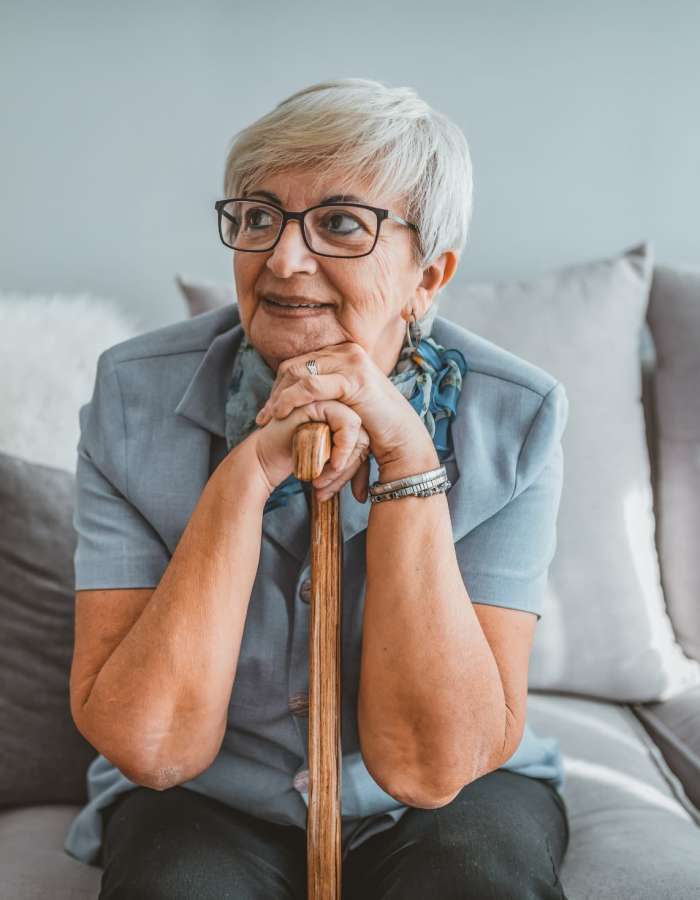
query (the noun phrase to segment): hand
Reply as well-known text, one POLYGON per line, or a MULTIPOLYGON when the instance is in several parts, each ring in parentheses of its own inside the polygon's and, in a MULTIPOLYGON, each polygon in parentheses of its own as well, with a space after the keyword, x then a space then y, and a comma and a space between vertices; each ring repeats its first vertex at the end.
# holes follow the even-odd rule
POLYGON ((325 500, 342 487, 351 477, 354 497, 363 504, 368 496, 369 465, 366 461, 369 454, 369 437, 356 413, 341 402, 333 400, 320 400, 295 408, 285 418, 272 418, 265 426, 254 431, 248 439, 255 441, 257 455, 270 493, 293 472, 292 440, 296 430, 301 424, 311 421, 326 421, 331 429, 331 454, 321 473, 312 483, 318 491, 318 499, 325 500))
POLYGON ((256 419, 260 426, 274 418, 285 419, 292 410, 315 401, 332 400, 339 401, 356 414, 369 437, 370 449, 380 466, 401 458, 409 458, 419 449, 434 447, 425 426, 409 402, 358 343, 344 342, 280 362, 270 396, 256 419), (312 359, 316 360, 320 374, 314 376, 306 369, 305 362, 312 359))

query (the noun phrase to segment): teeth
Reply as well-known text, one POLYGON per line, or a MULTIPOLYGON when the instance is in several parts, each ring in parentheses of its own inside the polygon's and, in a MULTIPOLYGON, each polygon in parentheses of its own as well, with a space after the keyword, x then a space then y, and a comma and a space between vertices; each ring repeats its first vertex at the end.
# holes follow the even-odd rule
POLYGON ((266 298, 268 302, 269 302, 282 307, 303 308, 321 308, 324 304, 283 304, 273 300, 266 298))

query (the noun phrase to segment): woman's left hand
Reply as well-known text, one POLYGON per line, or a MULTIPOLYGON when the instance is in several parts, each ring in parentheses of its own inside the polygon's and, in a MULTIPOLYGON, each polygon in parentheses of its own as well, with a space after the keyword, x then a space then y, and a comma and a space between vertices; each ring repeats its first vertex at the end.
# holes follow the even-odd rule
MULTIPOLYGON (((270 396, 255 421, 262 427, 271 417, 284 418, 295 408, 317 400, 339 400, 353 409, 359 416, 370 440, 370 449, 380 466, 402 459, 415 457, 416 449, 426 448, 435 449, 429 433, 409 402, 371 358, 362 346, 354 342, 346 342, 285 360, 279 364, 270 396), (304 364, 312 358, 316 361, 319 375, 312 375, 304 364)), ((367 461, 364 465, 369 470, 367 461)))

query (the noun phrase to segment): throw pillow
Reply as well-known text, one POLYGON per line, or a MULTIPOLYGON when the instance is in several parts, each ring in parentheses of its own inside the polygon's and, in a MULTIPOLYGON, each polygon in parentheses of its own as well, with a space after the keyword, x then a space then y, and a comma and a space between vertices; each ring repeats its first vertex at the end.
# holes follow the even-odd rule
POLYGON ((661 701, 700 683, 700 665, 683 654, 669 618, 660 581, 650 470, 641 393, 640 347, 653 269, 653 248, 647 241, 619 255, 568 266, 523 280, 465 285, 442 304, 440 313, 554 374, 565 385, 571 410, 563 442, 565 475, 558 521, 557 549, 551 566, 543 613, 535 635, 530 665, 529 687, 535 690, 565 691, 620 702, 661 701))
POLYGON ((34 462, 75 472, 79 431, 79 407, 90 400, 95 379, 97 358, 104 349, 139 333, 141 325, 114 303, 89 295, 58 295, 46 296, 2 293, 0 299, 0 450, 34 462))
POLYGON ((661 574, 668 609, 681 645, 689 656, 700 660, 700 557, 697 547, 700 530, 700 268, 657 266, 654 271, 648 315, 657 355, 654 383, 654 400, 657 459, 657 504, 661 574))
POLYGON ((69 679, 74 637, 74 581, 73 556, 77 538, 72 524, 75 478, 72 472, 36 464, 0 451, 0 609, 0 807, 53 803, 84 804, 86 800, 86 768, 97 753, 78 731, 70 713, 69 679))

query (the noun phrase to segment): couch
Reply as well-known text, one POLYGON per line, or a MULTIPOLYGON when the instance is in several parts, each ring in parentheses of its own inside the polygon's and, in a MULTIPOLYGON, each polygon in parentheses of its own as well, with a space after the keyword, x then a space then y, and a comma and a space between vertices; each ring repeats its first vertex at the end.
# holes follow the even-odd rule
MULTIPOLYGON (((530 664, 528 721, 535 731, 559 741, 565 762, 564 796, 571 824, 570 844, 560 875, 569 900, 689 900, 700 897, 700 557, 697 551, 700 528, 700 269, 658 265, 650 240, 617 254, 507 282, 450 284, 441 295, 439 313, 553 372, 566 385, 571 414, 564 441, 565 472, 556 549, 530 664)), ((73 639, 74 463, 79 405, 89 401, 99 352, 142 331, 143 325, 109 304, 82 298, 0 296, 0 509, 0 835, 0 896, 5 900, 97 898, 102 869, 71 858, 62 847, 69 826, 86 800, 85 771, 97 753, 76 730, 69 713, 68 682, 73 639)), ((189 316, 208 315, 235 299, 231 286, 177 276, 189 316)))

